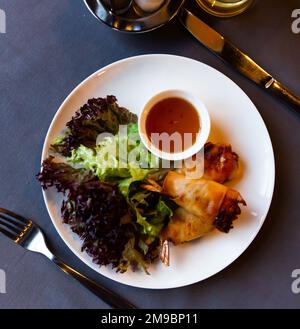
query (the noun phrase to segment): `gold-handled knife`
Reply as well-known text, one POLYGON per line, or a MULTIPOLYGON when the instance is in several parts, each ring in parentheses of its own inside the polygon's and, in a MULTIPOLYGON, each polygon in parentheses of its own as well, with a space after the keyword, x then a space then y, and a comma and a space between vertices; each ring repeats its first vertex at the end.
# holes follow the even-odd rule
POLYGON ((224 61, 230 64, 242 74, 260 86, 267 91, 275 95, 292 107, 300 114, 300 98, 288 89, 288 88, 278 81, 261 67, 252 59, 220 34, 209 26, 187 9, 183 7, 180 11, 179 16, 181 22, 192 35, 205 46, 224 61))

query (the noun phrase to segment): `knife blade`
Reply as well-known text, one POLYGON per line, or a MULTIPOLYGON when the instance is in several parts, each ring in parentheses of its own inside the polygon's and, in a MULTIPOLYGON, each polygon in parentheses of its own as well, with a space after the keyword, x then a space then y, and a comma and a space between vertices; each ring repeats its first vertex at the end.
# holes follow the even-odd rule
POLYGON ((261 67, 252 59, 231 42, 227 40, 220 34, 208 25, 186 8, 184 6, 180 11, 179 18, 184 27, 199 41, 212 52, 219 57, 225 62, 230 64, 242 74, 270 93, 275 95, 292 107, 296 112, 300 114, 300 97, 293 93, 285 86, 277 80, 269 73, 261 67))

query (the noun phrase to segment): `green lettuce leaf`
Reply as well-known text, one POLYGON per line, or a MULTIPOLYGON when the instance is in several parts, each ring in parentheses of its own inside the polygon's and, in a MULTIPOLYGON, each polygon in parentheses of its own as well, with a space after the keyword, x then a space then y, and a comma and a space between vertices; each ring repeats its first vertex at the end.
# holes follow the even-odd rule
POLYGON ((139 270, 144 270, 148 275, 150 274, 147 269, 148 265, 143 256, 135 247, 135 238, 131 238, 128 242, 123 252, 123 257, 121 263, 120 261, 119 270, 122 272, 126 271, 129 266, 130 265, 133 269, 134 270, 138 269, 139 270))
POLYGON ((151 192, 147 191, 141 190, 131 196, 128 201, 129 204, 133 210, 136 218, 136 222, 141 229, 141 233, 149 237, 158 237, 161 231, 165 224, 170 219, 173 214, 172 210, 166 203, 161 196, 157 200, 153 202, 153 196, 151 192))
POLYGON ((151 173, 156 172, 159 164, 159 159, 151 155, 141 143, 138 134, 137 124, 129 124, 127 128, 127 135, 121 137, 118 135, 105 137, 95 148, 91 148, 81 145, 76 149, 72 150, 71 155, 68 159, 70 163, 78 165, 93 172, 101 181, 117 182, 120 190, 124 196, 128 196, 130 185, 134 182, 143 180, 151 173), (130 163, 130 159, 121 159, 118 152, 124 144, 127 148, 127 152, 128 156, 138 154, 141 158, 133 159, 130 163), (129 152, 134 151, 134 153, 129 152))

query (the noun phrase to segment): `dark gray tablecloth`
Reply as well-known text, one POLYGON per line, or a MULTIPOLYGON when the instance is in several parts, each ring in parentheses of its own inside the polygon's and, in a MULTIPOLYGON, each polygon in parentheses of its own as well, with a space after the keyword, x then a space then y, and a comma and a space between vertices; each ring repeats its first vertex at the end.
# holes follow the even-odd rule
MULTIPOLYGON (((228 67, 212 55, 192 38, 176 21, 161 29, 145 35, 127 35, 113 31, 93 18, 80 0, 1 0, 0 7, 6 11, 7 25, 7 34, 0 34, 0 205, 32 218, 41 225, 60 256, 82 272, 124 296, 140 307, 173 308, 207 308, 300 307, 300 296, 291 292, 291 271, 300 267, 300 203, 299 199, 300 149, 300 117, 228 67), (119 59, 135 55, 149 53, 169 53, 190 57, 208 64, 223 72, 244 89, 259 110, 269 130, 273 143, 276 161, 276 186, 272 205, 267 219, 260 233, 248 250, 233 264, 215 276, 203 282, 179 289, 155 291, 132 288, 111 281, 99 275, 80 262, 68 249, 59 237, 50 220, 43 201, 40 187, 34 177, 39 168, 42 145, 49 125, 58 107, 71 90, 84 78, 103 66, 119 59)), ((300 7, 300 0, 264 0, 256 1, 256 5, 245 14, 228 20, 210 18, 210 24, 236 43, 285 84, 300 94, 300 36, 291 32, 292 10, 300 7)), ((40 255, 27 252, 0 235, 0 269, 6 270, 7 294, 0 294, 0 308, 101 308, 107 306, 40 255)))

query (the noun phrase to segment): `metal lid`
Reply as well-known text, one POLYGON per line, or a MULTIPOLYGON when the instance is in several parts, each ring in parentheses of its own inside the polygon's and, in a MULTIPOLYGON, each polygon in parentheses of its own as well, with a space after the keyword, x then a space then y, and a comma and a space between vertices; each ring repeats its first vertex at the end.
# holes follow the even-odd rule
POLYGON ((160 27, 170 21, 176 15, 180 8, 183 4, 185 0, 166 0, 160 9, 153 13, 146 13, 140 10, 138 6, 135 4, 125 13, 121 15, 117 15, 110 10, 105 0, 84 0, 84 1, 88 8, 97 19, 103 22, 112 28, 120 31, 132 33, 140 33, 150 31, 160 27))

